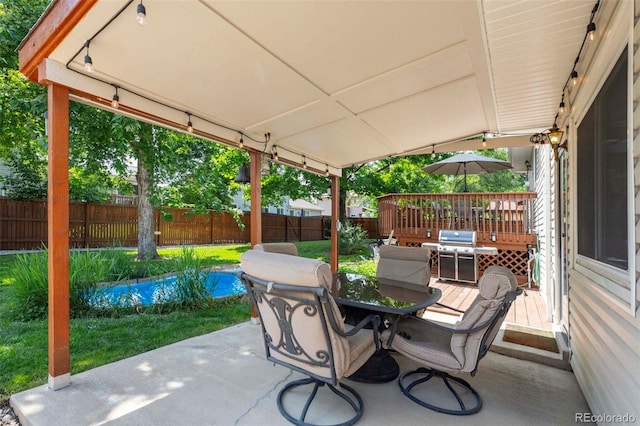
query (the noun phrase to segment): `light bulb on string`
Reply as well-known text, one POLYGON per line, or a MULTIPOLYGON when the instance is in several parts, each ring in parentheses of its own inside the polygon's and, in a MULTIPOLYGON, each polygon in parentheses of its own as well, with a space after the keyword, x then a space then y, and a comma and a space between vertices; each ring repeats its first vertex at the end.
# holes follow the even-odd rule
POLYGON ((596 36, 596 25, 594 22, 590 22, 587 27, 587 31, 588 39, 591 43, 592 42, 595 40, 596 36))
POLYGON ((111 106, 114 108, 119 108, 119 99, 118 92, 118 88, 116 85, 115 89, 115 93, 112 99, 111 106))
POLYGON ((482 142, 482 146, 485 147, 487 146, 487 137, 486 133, 483 133, 482 142))
POLYGON ((435 146, 433 146, 432 149, 431 158, 434 159, 435 159, 436 155, 435 150, 435 146))
POLYGON ((559 105, 559 114, 563 114, 565 110, 565 105, 564 101, 560 101, 562 102, 559 105))
POLYGON ((326 165, 325 174, 325 176, 329 177, 330 175, 330 173, 328 165, 326 165))
POLYGON ((136 19, 138 23, 142 26, 145 26, 147 22, 146 17, 146 9, 141 0, 139 4, 137 5, 136 14, 136 19))
POLYGON ((578 72, 575 70, 573 70, 570 76, 571 80, 571 84, 574 86, 576 86, 578 81, 578 72))
POLYGON ((93 66, 92 59, 89 53, 89 49, 90 41, 87 40, 85 44, 86 50, 86 54, 84 58, 84 66, 86 71, 90 73, 93 72, 93 66))
POLYGON ((238 144, 239 149, 244 147, 244 143, 242 133, 238 144))
POLYGON ((308 166, 307 167, 306 157, 303 156, 303 169, 305 169, 306 170, 308 166))
POLYGON ((278 155, 276 146, 274 144, 273 150, 272 157, 274 161, 278 161, 279 160, 279 156, 278 155))
POLYGON ((187 130, 189 133, 193 133, 194 130, 193 125, 191 119, 191 114, 189 113, 187 113, 188 117, 187 130))

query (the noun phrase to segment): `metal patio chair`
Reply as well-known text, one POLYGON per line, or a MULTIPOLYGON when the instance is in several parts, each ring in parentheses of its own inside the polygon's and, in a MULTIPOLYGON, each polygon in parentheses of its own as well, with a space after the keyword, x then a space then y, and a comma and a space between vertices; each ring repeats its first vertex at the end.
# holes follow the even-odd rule
POLYGON ((424 366, 412 371, 406 372, 399 377, 398 383, 404 395, 422 406, 441 413, 457 415, 467 415, 476 413, 482 408, 482 399, 466 380, 448 373, 470 373, 473 377, 477 370, 479 360, 485 356, 495 337, 513 301, 522 291, 518 286, 514 274, 503 266, 490 266, 478 282, 479 293, 470 307, 452 328, 420 318, 407 316, 402 318, 389 329, 382 334, 383 344, 408 358, 424 366))
POLYGON ((334 396, 329 405, 332 416, 336 413, 345 413, 337 403, 344 405, 347 419, 338 424, 353 425, 363 414, 363 400, 355 390, 340 380, 353 374, 372 356, 379 346, 378 329, 380 322, 379 316, 370 315, 352 327, 343 323, 339 309, 330 293, 333 278, 328 264, 315 260, 273 253, 250 250, 242 255, 241 260, 243 271, 241 278, 247 289, 249 296, 259 313, 267 360, 301 373, 308 377, 288 382, 278 393, 277 404, 280 413, 289 421, 297 425, 311 425, 308 419, 322 419, 327 415, 326 407, 317 409, 313 404, 319 394, 319 388, 326 386, 332 393, 324 392, 321 400, 325 402, 325 396, 334 396), (292 402, 306 387, 312 387, 305 402, 296 407, 292 402), (371 328, 363 328, 370 324, 371 328))

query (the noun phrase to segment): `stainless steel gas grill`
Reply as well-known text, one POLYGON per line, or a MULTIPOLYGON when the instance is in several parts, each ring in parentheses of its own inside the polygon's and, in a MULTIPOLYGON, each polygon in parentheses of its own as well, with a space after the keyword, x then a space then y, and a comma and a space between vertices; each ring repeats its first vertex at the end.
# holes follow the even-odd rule
POLYGON ((476 283, 478 279, 478 267, 477 254, 483 254, 496 255, 498 250, 494 247, 480 247, 476 246, 477 237, 475 231, 449 230, 441 230, 439 233, 439 240, 437 248, 438 252, 438 271, 440 279, 476 283))

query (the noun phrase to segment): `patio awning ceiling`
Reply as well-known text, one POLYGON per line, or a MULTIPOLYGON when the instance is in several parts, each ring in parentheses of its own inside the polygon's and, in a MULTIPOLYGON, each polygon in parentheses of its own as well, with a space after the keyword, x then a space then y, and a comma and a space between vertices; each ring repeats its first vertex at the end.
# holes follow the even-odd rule
MULTIPOLYGON (((176 1, 144 0, 149 23, 140 27, 135 18, 138 1, 100 0, 54 2, 31 36, 49 24, 57 29, 43 47, 30 44, 32 38, 20 48, 21 69, 35 81, 52 81, 71 87, 74 98, 109 109, 117 85, 122 113, 184 131, 190 118, 195 134, 234 145, 243 137, 244 146, 269 153, 278 152, 279 159, 301 164, 303 154, 309 167, 339 174, 342 167, 378 158, 409 153, 481 148, 481 140, 459 141, 486 132, 523 135, 551 127, 564 86, 585 33, 593 2, 580 0, 556 1, 424 1, 420 2, 274 1, 176 1), (84 70, 87 39, 94 69, 91 75, 84 70)), ((528 136, 490 139, 488 147, 528 145, 528 136)))

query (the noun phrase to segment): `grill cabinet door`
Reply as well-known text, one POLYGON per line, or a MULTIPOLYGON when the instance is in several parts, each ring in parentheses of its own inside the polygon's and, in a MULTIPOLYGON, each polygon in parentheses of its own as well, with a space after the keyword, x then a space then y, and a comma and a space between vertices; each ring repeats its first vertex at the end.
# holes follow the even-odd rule
POLYGON ((438 256, 438 260, 439 278, 443 279, 456 280, 456 262, 454 253, 446 252, 439 252, 438 256))
POLYGON ((477 269, 476 256, 472 255, 458 254, 458 280, 460 281, 471 282, 475 283, 477 280, 477 269))

